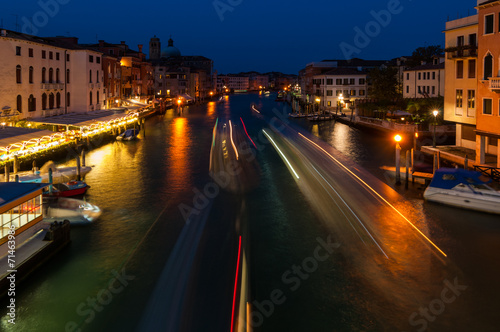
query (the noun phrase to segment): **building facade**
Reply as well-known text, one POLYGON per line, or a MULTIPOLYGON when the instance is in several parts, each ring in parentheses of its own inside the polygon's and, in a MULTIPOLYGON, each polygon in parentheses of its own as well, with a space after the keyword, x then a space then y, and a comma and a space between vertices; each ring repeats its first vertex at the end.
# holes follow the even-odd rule
POLYGON ((435 58, 432 63, 422 65, 404 70, 403 75, 403 98, 424 98, 444 96, 445 88, 445 67, 444 58, 435 58))
POLYGON ((444 105, 444 120, 456 123, 456 145, 465 148, 475 149, 476 141, 476 119, 478 87, 477 72, 477 45, 478 23, 478 14, 467 17, 447 22, 445 33, 445 49, 446 53, 445 64, 445 82, 444 105))
POLYGON ((500 167, 500 145, 498 142, 500 135, 500 61, 500 0, 478 0, 478 6, 476 7, 478 11, 478 98, 476 126, 476 162, 483 164, 485 163, 485 153, 489 153, 497 156, 497 167, 500 167))

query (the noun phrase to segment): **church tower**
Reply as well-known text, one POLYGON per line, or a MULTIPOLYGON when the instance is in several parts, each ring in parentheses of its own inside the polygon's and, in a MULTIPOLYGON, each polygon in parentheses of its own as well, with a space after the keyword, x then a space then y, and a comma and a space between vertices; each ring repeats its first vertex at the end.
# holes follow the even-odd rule
POLYGON ((155 36, 154 37, 150 39, 149 48, 149 56, 150 60, 156 60, 160 59, 161 55, 161 44, 160 39, 155 36))

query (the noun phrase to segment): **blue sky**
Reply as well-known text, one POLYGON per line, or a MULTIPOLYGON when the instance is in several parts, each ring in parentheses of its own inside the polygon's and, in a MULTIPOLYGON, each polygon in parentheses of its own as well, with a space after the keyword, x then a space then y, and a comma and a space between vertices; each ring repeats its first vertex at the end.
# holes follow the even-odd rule
POLYGON ((329 0, 288 1, 254 0, 168 0, 154 4, 127 0, 117 2, 90 0, 25 0, 4 3, 0 15, 4 28, 16 30, 16 14, 20 31, 31 32, 29 22, 33 22, 38 36, 70 35, 78 37, 82 43, 90 43, 102 39, 114 43, 124 40, 135 50, 140 43, 148 50, 149 39, 155 35, 161 38, 162 47, 166 47, 170 34, 183 55, 204 55, 214 60, 215 68, 222 73, 256 70, 261 72, 278 71, 295 74, 309 62, 335 58, 342 59, 347 55, 368 59, 389 59, 403 55, 410 55, 415 48, 427 45, 444 44, 444 27, 448 18, 453 19, 475 13, 476 0, 461 1, 443 0, 354 0, 341 2, 329 0), (356 38, 355 27, 366 34, 368 26, 369 36, 356 38), (380 15, 378 24, 374 16, 380 15))

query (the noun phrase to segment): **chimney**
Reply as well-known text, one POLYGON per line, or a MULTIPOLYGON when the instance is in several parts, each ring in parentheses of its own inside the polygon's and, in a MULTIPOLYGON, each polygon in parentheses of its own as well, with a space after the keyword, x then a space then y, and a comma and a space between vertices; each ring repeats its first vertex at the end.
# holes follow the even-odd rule
POLYGON ((3 29, 2 28, 0 35, 3 37, 7 36, 7 30, 3 29))
POLYGON ((139 53, 143 53, 142 52, 143 45, 141 44, 138 45, 139 53))

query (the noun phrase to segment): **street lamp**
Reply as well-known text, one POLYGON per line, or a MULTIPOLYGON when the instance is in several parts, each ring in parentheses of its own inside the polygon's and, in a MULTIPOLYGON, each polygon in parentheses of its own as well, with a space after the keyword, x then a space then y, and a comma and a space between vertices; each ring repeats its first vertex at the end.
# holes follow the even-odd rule
POLYGON ((432 113, 434 116, 434 122, 433 139, 433 148, 436 148, 436 130, 437 120, 438 110, 434 110, 432 113))
POLYGON ((338 111, 341 106, 343 102, 343 94, 341 93, 338 98, 337 105, 337 110, 336 115, 338 115, 338 111))
POLYGON ((181 106, 182 100, 180 99, 177 100, 179 114, 181 111, 181 106))
POLYGON ((321 101, 319 97, 318 96, 315 100, 317 104, 317 111, 319 115, 320 112, 320 101, 321 101))
POLYGON ((402 136, 398 134, 394 136, 394 139, 396 143, 395 151, 396 161, 396 185, 400 185, 401 184, 400 167, 400 157, 401 147, 399 143, 402 141, 402 136))

